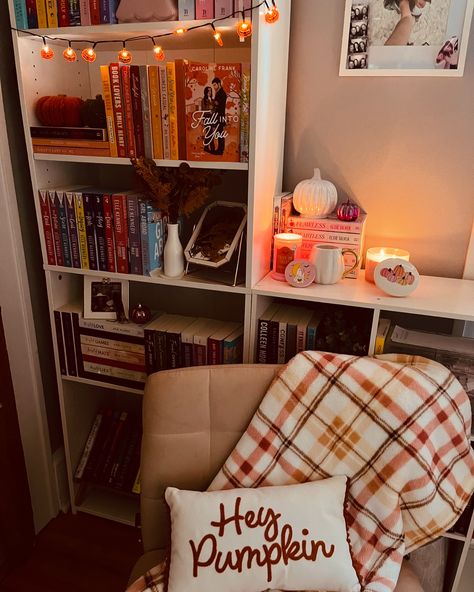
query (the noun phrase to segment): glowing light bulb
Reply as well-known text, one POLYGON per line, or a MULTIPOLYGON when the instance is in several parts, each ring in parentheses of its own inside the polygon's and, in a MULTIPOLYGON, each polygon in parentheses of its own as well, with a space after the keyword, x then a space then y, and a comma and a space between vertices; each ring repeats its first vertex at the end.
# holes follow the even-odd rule
POLYGON ((77 59, 77 55, 74 49, 69 45, 63 52, 63 56, 66 61, 71 63, 76 61, 77 59))
POLYGON ((163 61, 165 58, 165 54, 163 50, 160 46, 156 46, 156 44, 153 49, 155 59, 159 61, 163 61))
POLYGON ((180 27, 173 32, 177 35, 182 35, 186 33, 187 31, 187 29, 183 27, 180 27))
POLYGON ((280 14, 278 9, 274 3, 273 2, 273 6, 269 8, 268 9, 268 5, 265 10, 265 14, 264 18, 267 23, 272 24, 276 22, 279 18, 280 14))
POLYGON ((245 16, 243 14, 243 20, 239 21, 237 25, 237 31, 240 41, 244 41, 247 38, 251 36, 252 32, 252 25, 250 21, 245 20, 245 16))
POLYGON ((119 61, 124 64, 128 64, 132 62, 132 54, 124 46, 120 52, 119 51, 118 57, 119 61))
POLYGON ((96 53, 92 47, 91 47, 84 49, 81 53, 82 58, 87 62, 89 63, 93 63, 96 59, 96 53))
POLYGON ((213 36, 218 45, 221 47, 224 45, 224 42, 223 42, 221 33, 217 31, 214 31, 213 36))
POLYGON ((45 43, 44 43, 41 49, 40 54, 43 59, 47 60, 51 60, 54 56, 54 51, 45 43))

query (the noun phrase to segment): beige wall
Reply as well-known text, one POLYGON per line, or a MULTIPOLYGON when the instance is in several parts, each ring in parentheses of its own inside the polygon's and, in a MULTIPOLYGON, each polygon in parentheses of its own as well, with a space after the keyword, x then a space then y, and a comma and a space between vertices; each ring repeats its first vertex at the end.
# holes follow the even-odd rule
POLYGON ((341 197, 350 196, 368 212, 365 246, 392 246, 409 249, 412 260, 422 274, 461 278, 474 216, 474 35, 471 30, 464 78, 400 77, 338 77, 343 21, 344 0, 293 0, 292 11, 285 153, 284 188, 291 191, 299 180, 310 177, 315 166, 320 168, 323 176, 335 184, 341 197))

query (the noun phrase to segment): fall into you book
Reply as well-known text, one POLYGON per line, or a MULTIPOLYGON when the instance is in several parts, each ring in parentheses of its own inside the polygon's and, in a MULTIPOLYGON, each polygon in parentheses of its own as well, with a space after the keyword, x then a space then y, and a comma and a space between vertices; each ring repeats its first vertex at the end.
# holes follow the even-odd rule
POLYGON ((240 162, 241 93, 241 64, 210 64, 187 62, 184 69, 185 83, 186 136, 187 160, 199 160, 233 162, 240 162))

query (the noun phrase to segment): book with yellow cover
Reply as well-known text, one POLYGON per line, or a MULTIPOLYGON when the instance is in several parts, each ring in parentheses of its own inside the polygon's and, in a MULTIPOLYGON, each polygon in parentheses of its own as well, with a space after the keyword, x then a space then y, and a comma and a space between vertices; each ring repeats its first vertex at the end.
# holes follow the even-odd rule
POLYGON ((74 200, 76 216, 76 224, 81 264, 81 269, 90 269, 87 245, 87 241, 85 217, 83 198, 82 192, 79 192, 74 195, 74 200))
POLYGON ((46 0, 47 17, 48 27, 51 28, 58 28, 59 24, 58 23, 58 16, 56 0, 46 0))
POLYGON ((109 67, 106 65, 100 65, 100 71, 105 108, 107 131, 111 157, 117 157, 118 153, 115 130, 114 123, 114 116, 112 96, 109 67))
POLYGON ((148 66, 149 95, 150 99, 150 117, 152 133, 153 159, 163 159, 163 144, 161 120, 161 108, 159 82, 159 70, 158 66, 148 66))
POLYGON ((170 158, 174 160, 178 160, 178 121, 176 95, 176 85, 175 66, 174 62, 170 62, 166 63, 168 99, 168 114, 170 138, 170 158))
POLYGON ((48 19, 46 5, 46 0, 36 0, 36 7, 38 23, 38 28, 48 28, 48 19))

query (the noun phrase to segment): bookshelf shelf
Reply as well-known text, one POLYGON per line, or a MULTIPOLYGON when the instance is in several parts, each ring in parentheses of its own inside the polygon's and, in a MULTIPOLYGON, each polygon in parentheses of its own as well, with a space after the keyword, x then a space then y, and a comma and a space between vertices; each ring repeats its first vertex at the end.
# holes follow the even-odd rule
POLYGON ((139 511, 139 501, 138 496, 134 497, 91 486, 87 494, 85 499, 77 509, 99 517, 113 520, 128 525, 135 526, 136 522, 136 516, 139 511))
MULTIPOLYGON (((75 155, 66 155, 50 154, 34 153, 34 160, 43 161, 64 162, 86 164, 91 163, 98 164, 131 166, 130 159, 126 158, 104 157, 95 157, 75 155)), ((220 170, 231 170, 248 171, 248 163, 242 162, 221 162, 199 161, 165 160, 154 160, 158 166, 169 167, 178 167, 182 162, 186 162, 193 168, 198 168, 220 170)))
POLYGON ((99 387, 116 391, 118 390, 132 394, 143 396, 143 390, 136 389, 122 386, 118 387, 118 386, 114 384, 110 384, 97 380, 92 380, 79 377, 67 376, 62 376, 62 380, 69 382, 99 387))

